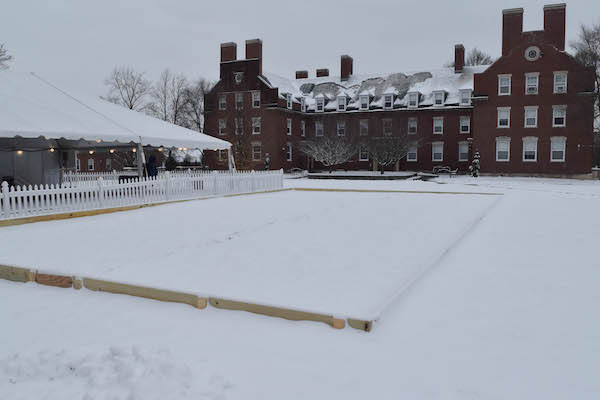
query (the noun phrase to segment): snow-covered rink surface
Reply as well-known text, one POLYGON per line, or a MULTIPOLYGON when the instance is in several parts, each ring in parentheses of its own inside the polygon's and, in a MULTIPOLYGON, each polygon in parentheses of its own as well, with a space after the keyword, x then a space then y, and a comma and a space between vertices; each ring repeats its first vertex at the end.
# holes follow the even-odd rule
POLYGON ((369 319, 376 318, 388 300, 404 288, 430 266, 497 200, 499 196, 386 193, 348 193, 288 191, 274 193, 194 201, 113 214, 11 227, 0 230, 0 241, 7 246, 0 256, 0 263, 162 288, 331 314, 369 319), (22 245, 35 243, 36 251, 28 251, 22 245))
MULTIPOLYGON (((484 214, 418 281, 388 305, 371 333, 346 328, 342 332, 318 323, 294 322, 241 312, 208 308, 204 310, 139 298, 0 281, 0 399, 64 399, 66 398, 136 400, 195 399, 600 399, 600 262, 598 260, 600 181, 453 177, 434 182, 289 180, 286 184, 294 187, 501 192, 505 195, 492 207, 470 202, 468 217, 484 214)), ((85 219, 0 229, 3 262, 7 253, 24 259, 61 259, 60 271, 69 269, 74 243, 95 243, 94 227, 70 230, 85 219), (58 243, 58 248, 44 248, 46 241, 58 243)), ((157 237, 153 252, 159 255, 167 250, 157 244, 165 232, 191 244, 207 232, 231 233, 227 219, 241 214, 234 207, 216 206, 207 209, 225 214, 200 218, 220 222, 211 228, 194 221, 194 233, 185 220, 193 216, 176 217, 158 222, 141 211, 108 215, 113 231, 135 232, 127 236, 127 262, 144 253, 149 246, 134 239, 152 231, 157 237), (118 221, 144 214, 142 227, 131 228, 118 221)), ((263 225, 237 223, 240 227, 262 226, 277 217, 280 224, 286 215, 303 215, 291 209, 301 207, 308 212, 316 207, 313 203, 275 205, 264 201, 268 196, 247 196, 241 206, 257 210, 264 206, 263 225)), ((290 230, 298 225, 290 222, 283 238, 273 231, 269 239, 273 243, 311 243, 314 231, 290 230)), ((96 260, 110 256, 111 247, 98 242, 95 251, 82 259, 98 265, 96 260)), ((463 210, 457 205, 419 203, 410 213, 435 213, 434 207, 463 210)), ((393 220, 387 233, 369 232, 389 244, 400 232, 393 220)), ((347 193, 347 199, 317 192, 342 205, 360 202, 360 195, 347 193)), ((331 224, 340 224, 333 204, 319 204, 331 224)), ((382 208, 387 201, 357 208, 361 215, 382 208)), ((405 257, 401 240, 395 240, 397 266, 405 257)), ((355 237, 344 247, 349 252, 368 234, 355 237)), ((371 260, 379 261, 379 247, 370 247, 371 260)), ((367 194, 375 202, 388 197, 383 194, 367 194)), ((450 196, 447 201, 469 201, 470 197, 450 196)), ((354 295, 364 298, 365 285, 354 295)), ((155 267, 146 262, 142 267, 152 271, 155 267)), ((321 252, 304 258, 319 259, 321 252)), ((401 230, 420 231, 406 225, 401 230)))

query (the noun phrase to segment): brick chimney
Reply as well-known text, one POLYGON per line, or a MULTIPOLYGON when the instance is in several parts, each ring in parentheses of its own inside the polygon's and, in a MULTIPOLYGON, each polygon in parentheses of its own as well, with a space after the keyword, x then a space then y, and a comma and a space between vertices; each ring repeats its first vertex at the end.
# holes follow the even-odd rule
POLYGON ((221 62, 225 62, 234 61, 237 59, 237 44, 233 42, 229 42, 227 43, 222 43, 221 46, 221 62))
POLYGON ((306 70, 302 70, 300 71, 296 71, 296 79, 304 79, 308 78, 308 71, 306 70))
POLYGON ((455 51, 454 72, 457 73, 461 73, 463 70, 465 62, 465 50, 463 45, 462 44, 458 44, 456 45, 455 46, 455 51))
POLYGON ((523 8, 516 8, 514 9, 507 9, 503 10, 503 21, 502 44, 502 55, 506 55, 513 48, 519 44, 523 30, 523 8))
POLYGON ((316 72, 316 77, 328 77, 329 75, 329 70, 327 69, 317 69, 316 72))
POLYGON ((565 51, 565 32, 566 10, 566 6, 565 2, 560 4, 544 5, 544 24, 545 38, 547 42, 554 45, 560 51, 565 51))
POLYGON ((259 59, 259 70, 258 72, 260 76, 262 73, 262 41, 259 39, 252 39, 250 40, 246 40, 245 44, 246 46, 246 60, 253 59, 259 59))
POLYGON ((342 55, 341 58, 341 80, 347 80, 353 73, 353 58, 348 55, 342 55))

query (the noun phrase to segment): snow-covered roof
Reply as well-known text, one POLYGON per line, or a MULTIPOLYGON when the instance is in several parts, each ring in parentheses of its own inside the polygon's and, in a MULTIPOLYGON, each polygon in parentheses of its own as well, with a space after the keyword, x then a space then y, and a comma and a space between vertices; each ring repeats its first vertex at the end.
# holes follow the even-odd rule
POLYGON ((419 106, 424 107, 433 106, 433 93, 437 91, 443 91, 447 93, 445 105, 459 105, 460 90, 473 90, 474 74, 483 72, 489 66, 470 66, 464 68, 463 73, 455 73, 453 68, 445 68, 423 71, 416 71, 403 73, 352 75, 346 80, 342 80, 340 76, 333 76, 305 79, 288 79, 276 74, 266 72, 262 73, 271 86, 279 88, 279 93, 291 93, 295 101, 299 102, 298 98, 305 97, 308 111, 315 111, 314 99, 322 97, 332 100, 345 93, 350 99, 348 109, 358 108, 359 96, 368 94, 372 97, 370 107, 382 107, 382 94, 394 94, 396 97, 394 105, 398 107, 407 106, 406 93, 411 92, 420 92, 419 106))
POLYGON ((157 147, 186 147, 192 149, 201 149, 214 150, 231 148, 231 143, 175 125, 111 103, 95 97, 82 95, 61 89, 32 73, 22 73, 3 70, 0 74, 0 137, 14 137, 35 138, 43 136, 49 139, 87 140, 91 141, 102 140, 106 142, 136 143, 157 147))

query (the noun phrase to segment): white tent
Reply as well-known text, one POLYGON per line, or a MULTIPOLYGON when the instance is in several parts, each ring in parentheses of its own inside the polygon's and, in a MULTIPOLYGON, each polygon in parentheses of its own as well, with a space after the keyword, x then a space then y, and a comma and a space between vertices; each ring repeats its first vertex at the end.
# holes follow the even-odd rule
POLYGON ((10 138, 14 137, 35 138, 42 136, 48 139, 61 139, 129 143, 134 143, 144 146, 209 150, 230 150, 231 143, 138 113, 95 97, 85 96, 59 88, 33 73, 21 73, 9 71, 0 71, 0 138, 10 138))

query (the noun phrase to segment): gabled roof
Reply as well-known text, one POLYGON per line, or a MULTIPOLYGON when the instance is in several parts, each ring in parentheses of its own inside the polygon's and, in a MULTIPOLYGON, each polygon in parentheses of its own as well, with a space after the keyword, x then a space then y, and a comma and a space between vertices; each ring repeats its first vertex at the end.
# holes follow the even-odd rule
POLYGON ((98 98, 78 94, 61 89, 32 73, 21 73, 10 71, 0 71, 0 137, 14 137, 35 138, 43 136, 49 139, 58 139, 95 141, 99 139, 106 142, 139 143, 156 147, 186 147, 192 149, 227 149, 232 146, 229 142, 187 129, 108 102, 98 98))

